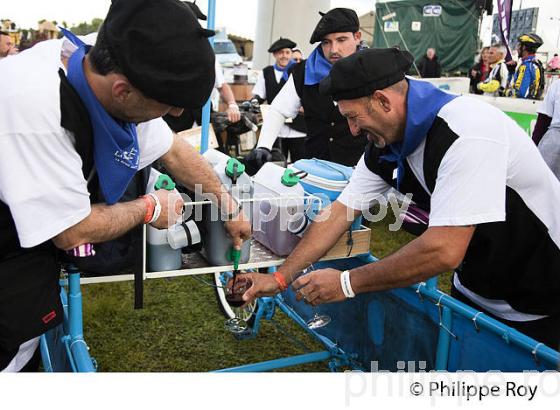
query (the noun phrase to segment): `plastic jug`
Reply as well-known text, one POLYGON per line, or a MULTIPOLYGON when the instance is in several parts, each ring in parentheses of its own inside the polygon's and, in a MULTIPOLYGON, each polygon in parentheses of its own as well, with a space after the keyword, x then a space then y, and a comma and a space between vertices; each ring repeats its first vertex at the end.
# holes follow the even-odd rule
MULTIPOLYGON (((167 237, 168 231, 167 229, 160 230, 148 225, 146 234, 147 236, 147 260, 148 270, 154 272, 161 271, 176 270, 181 268, 182 264, 182 256, 181 249, 174 249, 169 245, 167 237)), ((148 192, 153 192, 158 189, 175 190, 175 185, 169 176, 163 174, 152 168, 148 184, 148 192)))
MULTIPOLYGON (((229 257, 230 251, 233 246, 233 242, 227 234, 221 213, 218 207, 214 203, 210 204, 201 205, 202 211, 202 219, 199 224, 201 229, 203 241, 203 254, 209 263, 216 266, 222 266, 231 264, 229 257)), ((225 160, 215 155, 211 158, 217 158, 216 164, 214 170, 222 183, 230 194, 241 204, 243 211, 250 219, 251 215, 250 202, 244 202, 242 201, 251 199, 253 191, 253 184, 250 177, 246 174, 244 165, 237 160, 229 157, 225 160)), ((247 263, 250 258, 251 241, 245 241, 242 246, 241 250, 240 263, 247 263)))
POLYGON ((286 256, 291 252, 300 240, 299 236, 289 231, 288 226, 295 220, 299 220, 305 212, 304 191, 300 183, 300 177, 295 172, 272 163, 266 163, 254 177, 253 230, 253 237, 277 255, 286 256))

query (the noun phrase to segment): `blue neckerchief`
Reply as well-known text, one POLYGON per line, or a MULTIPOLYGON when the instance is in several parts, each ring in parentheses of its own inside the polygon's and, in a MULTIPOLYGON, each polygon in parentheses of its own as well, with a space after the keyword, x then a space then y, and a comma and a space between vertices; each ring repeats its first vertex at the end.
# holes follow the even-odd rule
POLYGON ((274 69, 278 71, 283 72, 281 79, 287 81, 289 77, 289 69, 296 63, 295 60, 291 59, 290 59, 288 63, 285 67, 281 67, 276 64, 273 65, 274 69))
POLYGON ((98 174, 101 189, 106 202, 110 205, 116 203, 122 196, 139 167, 139 146, 136 131, 136 125, 132 123, 118 122, 109 115, 97 99, 86 80, 83 68, 83 60, 90 47, 84 43, 78 38, 67 30, 63 30, 66 37, 79 47, 69 59, 67 79, 78 94, 89 114, 93 130, 94 163, 98 174))
POLYGON ((392 162, 397 162, 398 166, 397 171, 397 191, 399 188, 405 171, 404 162, 407 156, 414 152, 421 143, 426 137, 428 132, 441 108, 452 100, 458 96, 449 94, 437 88, 429 82, 409 79, 408 81, 407 106, 407 114, 405 129, 404 141, 391 144, 389 146, 391 153, 381 156, 380 159, 392 162))
POLYGON ((304 85, 313 85, 317 84, 328 75, 333 65, 324 57, 323 51, 321 45, 318 45, 310 55, 306 62, 305 69, 305 74, 304 85))

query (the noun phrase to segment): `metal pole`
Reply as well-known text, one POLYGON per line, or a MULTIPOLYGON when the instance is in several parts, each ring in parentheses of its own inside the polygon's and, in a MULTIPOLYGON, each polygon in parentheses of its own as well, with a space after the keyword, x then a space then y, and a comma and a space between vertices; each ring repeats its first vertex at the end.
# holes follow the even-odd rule
MULTIPOLYGON (((209 136, 210 118, 211 102, 209 98, 203 108, 202 115, 202 128, 201 139, 200 152, 203 153, 207 151, 209 146, 209 136)), ((215 16, 216 0, 208 0, 207 27, 209 29, 213 30, 215 27, 215 16)), ((210 44, 213 46, 214 40, 212 36, 209 39, 210 44)))

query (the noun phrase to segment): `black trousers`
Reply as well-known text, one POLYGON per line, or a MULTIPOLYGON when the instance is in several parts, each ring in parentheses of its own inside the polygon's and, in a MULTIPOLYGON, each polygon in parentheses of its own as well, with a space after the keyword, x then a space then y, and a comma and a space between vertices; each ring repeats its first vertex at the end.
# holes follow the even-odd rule
POLYGON ((300 159, 305 158, 306 151, 305 146, 306 137, 299 138, 279 138, 281 151, 285 158, 288 159, 288 152, 290 155, 290 162, 292 163, 300 159))
POLYGON ((560 315, 551 316, 541 319, 529 321, 511 321, 500 318, 493 315, 479 306, 475 304, 452 285, 451 296, 464 303, 509 326, 542 343, 555 350, 560 350, 560 315))

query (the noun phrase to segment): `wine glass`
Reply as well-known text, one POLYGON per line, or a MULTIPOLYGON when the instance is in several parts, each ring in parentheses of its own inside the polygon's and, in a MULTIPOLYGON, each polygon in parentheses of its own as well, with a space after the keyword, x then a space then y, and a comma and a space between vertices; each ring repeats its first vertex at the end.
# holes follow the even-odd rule
MULTIPOLYGON (((252 280, 248 277, 239 277, 236 271, 234 271, 231 281, 231 286, 225 286, 225 295, 227 303, 233 308, 238 308, 245 304, 245 302, 242 297, 246 290, 252 286, 252 280)), ((232 333, 239 334, 247 330, 248 326, 247 322, 243 319, 239 317, 236 311, 238 309, 232 309, 235 314, 235 317, 225 320, 225 328, 232 333)))
MULTIPOLYGON (((319 314, 317 311, 317 307, 312 305, 313 313, 313 317, 306 321, 306 324, 309 329, 316 329, 321 328, 327 325, 331 322, 331 316, 324 314, 319 314)), ((301 272, 301 276, 306 275, 316 269, 311 265, 305 269, 301 272)), ((295 291, 301 293, 305 301, 305 297, 301 292, 302 287, 295 291)))

